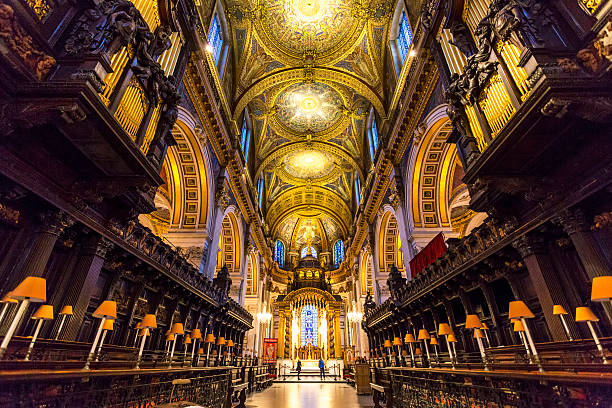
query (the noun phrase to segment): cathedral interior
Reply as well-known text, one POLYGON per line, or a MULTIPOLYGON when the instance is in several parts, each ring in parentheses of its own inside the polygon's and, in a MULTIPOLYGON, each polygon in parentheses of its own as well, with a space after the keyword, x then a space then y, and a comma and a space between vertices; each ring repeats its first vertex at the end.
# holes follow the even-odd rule
POLYGON ((0 0, 0 233, 0 407, 363 407, 483 407, 612 407, 612 0, 0 0))

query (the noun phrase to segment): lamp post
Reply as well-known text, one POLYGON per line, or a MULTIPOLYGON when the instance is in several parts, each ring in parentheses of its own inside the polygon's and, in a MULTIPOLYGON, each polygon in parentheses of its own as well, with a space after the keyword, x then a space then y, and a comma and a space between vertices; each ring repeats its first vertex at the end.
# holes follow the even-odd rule
POLYGON ((425 347, 428 362, 428 364, 430 360, 430 356, 428 347, 427 342, 430 338, 430 336, 428 332, 425 328, 419 330, 418 339, 419 341, 423 339, 425 347))
POLYGON ((90 364, 93 359, 95 355, 96 348, 104 325, 107 319, 111 319, 113 320, 117 318, 116 305, 116 301, 107 300, 103 301, 93 313, 92 316, 96 318, 100 318, 101 320, 93 342, 89 353, 87 359, 84 369, 89 369, 90 364))
POLYGON ((34 320, 38 320, 34 334, 30 343, 24 360, 28 361, 31 355, 32 350, 36 341, 41 328, 45 320, 53 320, 53 306, 49 305, 41 305, 33 315, 32 318, 34 320))
POLYGON ((531 311, 523 301, 512 301, 509 305, 509 310, 508 317, 511 319, 519 319, 524 327, 526 336, 533 356, 535 361, 539 368, 540 373, 544 371, 542 366, 534 343, 528 326, 525 320, 527 318, 531 318, 535 317, 531 311))
POLYGON ((438 327, 438 336, 444 336, 446 340, 449 356, 450 361, 453 368, 455 367, 455 361, 449 340, 449 335, 453 334, 453 332, 449 324, 447 323, 440 323, 438 327))
POLYGON ((106 320, 102 328, 103 330, 101 339, 97 348, 95 360, 96 362, 100 360, 99 359, 103 344, 106 336, 109 331, 113 331, 114 327, 114 321, 113 319, 109 319, 107 320, 106 320))
POLYGON ((474 338, 476 338, 481 356, 484 366, 484 370, 489 370, 482 340, 484 337, 481 330, 482 324, 477 314, 470 314, 466 316, 465 329, 474 329, 474 338))
POLYGON ((576 310, 576 322, 586 322, 588 326, 597 348, 600 353, 603 363, 604 364, 609 364, 604 351, 596 333, 592 324, 592 322, 596 322, 600 319, 596 317, 592 310, 588 307, 578 307, 576 310))
POLYGON ((141 361, 146 339, 151 329, 157 328, 156 317, 154 314, 146 314, 140 324, 141 329, 139 334, 142 336, 139 352, 136 363, 135 368, 138 369, 141 361))
POLYGON ((59 314, 59 315, 63 316, 58 329, 55 338, 56 341, 58 339, 61 333, 61 331, 67 318, 69 318, 69 316, 73 315, 73 307, 70 305, 65 305, 61 310, 59 314))
POLYGON ((176 338, 181 335, 184 335, 184 328, 182 323, 174 323, 172 327, 171 332, 174 336, 175 337, 173 341, 172 342, 172 346, 170 356, 169 367, 173 366, 172 365, 172 361, 176 345, 176 338))
POLYGON ((46 301, 46 280, 43 278, 30 276, 25 278, 12 292, 11 298, 22 301, 0 345, 0 359, 3 358, 9 343, 21 320, 30 302, 42 303, 46 301))

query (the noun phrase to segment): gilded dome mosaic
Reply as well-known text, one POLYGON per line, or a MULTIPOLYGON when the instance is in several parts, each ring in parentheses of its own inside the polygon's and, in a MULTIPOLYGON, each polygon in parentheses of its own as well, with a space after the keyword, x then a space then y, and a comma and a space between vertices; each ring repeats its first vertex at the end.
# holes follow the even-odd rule
POLYGON ((322 83, 314 82, 316 83, 298 83, 290 86, 281 93, 276 102, 278 109, 276 115, 278 120, 288 128, 294 131, 302 133, 310 132, 314 133, 323 131, 329 128, 339 120, 342 114, 343 108, 343 101, 339 93, 329 85, 322 83))
POLYGON ((299 150, 286 155, 283 161, 283 168, 292 177, 303 179, 319 179, 327 176, 336 168, 335 163, 332 156, 319 150, 299 150))
POLYGON ((331 53, 345 43, 354 41, 360 32, 358 28, 359 22, 354 16, 354 0, 267 0, 262 3, 263 25, 264 35, 284 54, 293 58, 301 58, 307 49, 318 55, 331 53))

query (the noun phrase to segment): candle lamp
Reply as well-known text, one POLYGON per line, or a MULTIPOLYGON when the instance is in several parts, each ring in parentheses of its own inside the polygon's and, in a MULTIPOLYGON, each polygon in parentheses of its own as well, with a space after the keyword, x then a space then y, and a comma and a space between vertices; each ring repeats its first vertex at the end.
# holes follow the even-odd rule
POLYGON ((523 325, 521 321, 517 319, 513 322, 513 331, 517 332, 526 350, 526 353, 531 363, 531 353, 524 334, 525 330, 523 325))
POLYGON ((569 330, 569 328, 565 319, 565 315, 569 314, 568 313, 562 305, 554 305, 553 308, 553 315, 558 315, 561 321, 568 339, 568 340, 572 341, 573 339, 569 330))
POLYGON ((208 366, 209 362, 209 358, 212 345, 213 344, 215 343, 215 338, 213 334, 212 333, 208 333, 206 336, 205 341, 208 345, 207 353, 206 358, 206 366, 208 366))
POLYGON ((411 364, 413 367, 415 363, 414 358, 414 354, 412 349, 412 345, 413 343, 417 343, 417 341, 412 333, 408 333, 405 335, 405 339, 404 340, 406 344, 407 342, 409 347, 411 358, 411 364))
POLYGON ((182 323, 174 323, 172 326, 171 332, 174 336, 175 337, 173 341, 172 342, 172 346, 169 361, 169 367, 171 367, 174 353, 175 350, 177 337, 181 335, 184 335, 184 328, 182 323))
POLYGON ((476 338, 485 370, 489 370, 486 355, 482 341, 484 337, 481 330, 482 324, 477 314, 469 314, 466 317, 465 329, 474 329, 475 335, 474 333, 474 338, 476 338))
POLYGON ((193 343, 191 356, 192 362, 194 357, 196 346, 198 342, 198 340, 202 341, 202 337, 201 330, 197 328, 196 328, 192 330, 191 335, 193 342, 193 343))
POLYGON ((418 341, 423 340, 425 347, 427 357, 428 361, 430 360, 430 356, 429 351, 427 344, 427 340, 429 340, 430 336, 428 332, 425 328, 419 330, 418 338, 416 339, 420 340, 418 341))
POLYGON ((25 278, 12 292, 10 297, 21 302, 15 315, 0 345, 0 359, 2 359, 11 340, 27 308, 30 303, 44 303, 46 300, 46 280, 43 278, 30 276, 25 278))
POLYGON ((528 326, 525 319, 530 318, 534 318, 535 316, 523 301, 511 301, 509 305, 509 310, 508 317, 511 319, 517 319, 521 321, 523 326, 525 330, 525 335, 531 350, 531 353, 535 361, 539 368, 540 373, 544 371, 540 361, 538 353, 534 343, 528 326))
POLYGON ((453 334, 453 332, 449 324, 447 323, 440 323, 438 327, 438 335, 440 336, 444 336, 446 340, 448 352, 449 352, 449 356, 452 367, 454 368, 455 364, 455 360, 451 346, 449 340, 449 335, 453 334))
POLYGON ((59 314, 62 318, 57 332, 55 338, 56 341, 59 337, 62 329, 66 320, 70 318, 73 314, 73 307, 70 305, 65 305, 61 310, 59 314))
POLYGON ((40 331, 45 320, 53 320, 53 306, 49 305, 41 305, 31 317, 33 320, 37 320, 36 328, 29 346, 24 359, 26 361, 30 360, 31 353, 40 331))
POLYGON ((100 360, 99 359, 103 344, 106 336, 109 331, 113 331, 114 329, 114 320, 110 319, 109 319, 107 320, 106 320, 103 326, 102 336, 98 346, 97 348, 95 360, 96 362, 100 360))
POLYGON ((12 292, 10 292, 4 296, 0 301, 3 305, 2 310, 2 312, 0 312, 0 324, 1 324, 5 316, 11 305, 20 303, 15 299, 11 298, 12 292))
POLYGON ((138 369, 140 365, 144 348, 145 342, 150 329, 157 328, 156 316, 153 314, 146 314, 143 319, 140 323, 140 327, 139 333, 142 333, 141 345, 140 346, 135 368, 138 369))
POLYGON ((116 303, 115 301, 107 300, 103 301, 93 313, 92 316, 96 318, 100 318, 101 320, 93 342, 89 353, 87 359, 84 369, 89 369, 90 364, 94 357, 95 353, 102 330, 106 320, 110 319, 114 320, 117 318, 116 303))
POLYGON ((606 357, 603 348, 595 331, 592 322, 596 322, 600 319, 596 317, 592 310, 588 307, 578 307, 576 310, 576 322, 586 322, 589 329, 593 338, 597 348, 600 353, 602 360, 603 364, 610 364, 606 357))
POLYGON ((434 346, 434 350, 436 357, 436 362, 439 362, 439 357, 438 350, 437 348, 439 344, 437 338, 435 337, 431 337, 430 342, 430 344, 434 346))

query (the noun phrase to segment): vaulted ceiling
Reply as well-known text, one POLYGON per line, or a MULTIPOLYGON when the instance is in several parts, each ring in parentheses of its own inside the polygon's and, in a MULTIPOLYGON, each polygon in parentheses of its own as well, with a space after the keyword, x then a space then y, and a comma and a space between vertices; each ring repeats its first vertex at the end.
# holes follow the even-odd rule
POLYGON ((334 240, 348 237, 355 211, 354 192, 355 177, 360 177, 363 183, 368 164, 364 134, 370 109, 374 109, 380 118, 385 118, 383 76, 383 63, 390 23, 395 3, 385 0, 238 0, 227 2, 225 6, 236 60, 233 105, 234 119, 240 120, 246 107, 249 111, 254 136, 255 154, 255 181, 261 176, 265 181, 265 219, 273 239, 279 238, 294 248, 299 247, 299 232, 301 223, 310 222, 314 227, 323 250, 334 240))

